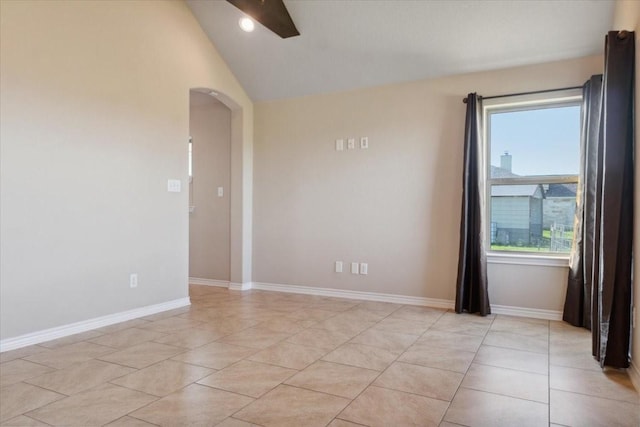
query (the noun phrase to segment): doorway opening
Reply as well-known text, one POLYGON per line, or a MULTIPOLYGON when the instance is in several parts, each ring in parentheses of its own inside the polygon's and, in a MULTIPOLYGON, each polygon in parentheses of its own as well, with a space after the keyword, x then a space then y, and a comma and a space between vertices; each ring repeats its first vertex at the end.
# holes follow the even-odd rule
POLYGON ((228 287, 231 278, 231 155, 232 133, 232 110, 216 97, 217 93, 206 90, 190 90, 189 147, 189 283, 228 287))

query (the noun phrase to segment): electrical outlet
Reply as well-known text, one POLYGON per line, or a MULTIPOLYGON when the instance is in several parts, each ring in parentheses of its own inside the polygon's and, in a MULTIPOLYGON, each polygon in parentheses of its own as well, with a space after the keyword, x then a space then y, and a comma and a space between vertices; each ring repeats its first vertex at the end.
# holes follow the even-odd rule
POLYGON ((336 151, 343 151, 344 149, 344 139, 336 139, 336 151))
POLYGON ((354 274, 359 274, 359 263, 355 262, 352 262, 351 265, 351 273, 354 274))
POLYGON ((355 149, 355 138, 349 138, 347 141, 347 148, 350 150, 355 149))
POLYGON ((361 137, 360 140, 360 148, 363 149, 368 149, 369 147, 368 137, 361 137))
POLYGON ((130 288, 136 288, 138 285, 138 275, 135 273, 131 274, 130 275, 130 288))

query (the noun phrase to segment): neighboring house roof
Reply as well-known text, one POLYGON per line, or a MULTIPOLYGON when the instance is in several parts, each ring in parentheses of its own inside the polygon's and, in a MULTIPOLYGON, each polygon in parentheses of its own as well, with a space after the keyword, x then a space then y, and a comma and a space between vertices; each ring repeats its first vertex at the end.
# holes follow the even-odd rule
MULTIPOLYGON (((529 185, 504 185, 492 187, 492 196, 528 196, 541 197, 535 194, 538 188, 537 184, 529 185)), ((577 192, 577 183, 569 184, 548 184, 548 190, 544 192, 544 198, 564 198, 575 197, 577 192)), ((519 177, 521 176, 506 169, 496 166, 491 165, 491 178, 506 178, 519 177)))
POLYGON ((515 174, 508 170, 500 167, 491 165, 491 178, 502 178, 517 177, 520 175, 515 174))
POLYGON ((577 192, 577 186, 576 182, 571 184, 549 184, 549 188, 545 193, 545 198, 562 197, 575 197, 577 192))
POLYGON ((541 198, 541 192, 539 192, 540 184, 529 184, 527 185, 493 185, 491 188, 491 196, 496 196, 515 197, 519 196, 530 197, 534 197, 541 198))

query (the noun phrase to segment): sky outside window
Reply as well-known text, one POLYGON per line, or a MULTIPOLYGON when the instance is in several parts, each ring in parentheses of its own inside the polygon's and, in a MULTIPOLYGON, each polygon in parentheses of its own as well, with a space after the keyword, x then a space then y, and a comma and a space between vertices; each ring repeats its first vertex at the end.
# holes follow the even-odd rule
POLYGON ((564 106, 558 107, 522 111, 495 113, 491 114, 491 165, 500 167, 500 158, 507 150, 512 157, 512 172, 520 176, 535 175, 579 175, 580 145, 580 118, 581 110, 580 106, 564 106))

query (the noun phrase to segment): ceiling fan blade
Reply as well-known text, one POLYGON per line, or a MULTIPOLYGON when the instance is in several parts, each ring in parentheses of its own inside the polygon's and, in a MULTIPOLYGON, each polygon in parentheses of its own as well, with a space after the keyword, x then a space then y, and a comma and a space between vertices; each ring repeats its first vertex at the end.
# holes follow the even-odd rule
POLYGON ((287 38, 300 35, 283 1, 284 0, 226 0, 230 3, 278 35, 282 38, 287 38))

